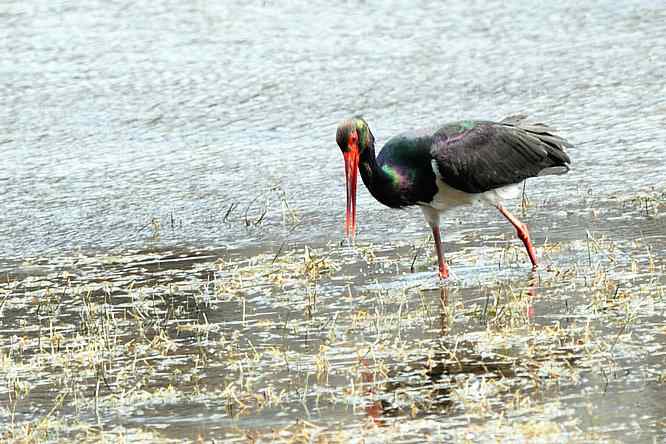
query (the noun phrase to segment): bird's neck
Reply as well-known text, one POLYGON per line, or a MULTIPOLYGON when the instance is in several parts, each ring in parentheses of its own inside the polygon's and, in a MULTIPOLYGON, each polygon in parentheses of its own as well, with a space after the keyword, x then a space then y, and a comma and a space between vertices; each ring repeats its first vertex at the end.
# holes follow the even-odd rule
POLYGON ((379 165, 376 158, 374 146, 371 145, 361 152, 359 168, 362 179, 366 187, 374 198, 384 205, 394 208, 398 208, 405 205, 404 200, 401 195, 399 188, 396 184, 396 178, 392 176, 379 165))

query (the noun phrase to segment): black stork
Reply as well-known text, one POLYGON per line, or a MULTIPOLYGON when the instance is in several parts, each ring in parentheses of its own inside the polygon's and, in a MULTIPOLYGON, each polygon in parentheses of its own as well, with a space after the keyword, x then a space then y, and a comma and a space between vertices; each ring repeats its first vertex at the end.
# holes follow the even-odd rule
POLYGON ((449 208, 467 204, 484 203, 495 206, 512 224, 526 248, 534 270, 537 266, 536 253, 526 226, 503 206, 503 199, 517 196, 520 192, 520 185, 529 177, 568 173, 570 160, 564 149, 571 146, 566 140, 556 135, 554 129, 541 123, 528 123, 524 115, 509 116, 500 122, 467 120, 447 124, 434 131, 423 130, 402 134, 390 139, 376 158, 373 135, 364 119, 359 117, 342 121, 337 130, 336 139, 344 157, 346 176, 347 198, 345 233, 349 237, 354 238, 356 227, 356 190, 358 169, 366 187, 377 201, 391 208, 400 208, 416 205, 420 207, 433 233, 441 278, 447 278, 449 273, 443 254, 440 233, 440 214, 449 208))

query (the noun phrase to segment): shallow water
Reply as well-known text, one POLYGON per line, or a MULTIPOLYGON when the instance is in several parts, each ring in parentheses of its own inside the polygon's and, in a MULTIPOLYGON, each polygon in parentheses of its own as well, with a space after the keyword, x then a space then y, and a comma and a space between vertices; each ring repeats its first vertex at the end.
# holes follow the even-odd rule
POLYGON ((154 1, 146 4, 5 2, 0 9, 0 40, 5 50, 0 65, 0 166, 0 253, 3 366, 0 372, 4 424, 39 422, 51 411, 56 393, 67 393, 57 414, 66 424, 57 433, 67 436, 101 432, 169 439, 252 437, 263 439, 283 428, 284 437, 364 433, 366 440, 501 439, 517 435, 548 440, 663 439, 664 336, 664 159, 666 155, 666 11, 658 1, 551 4, 467 2, 457 4, 353 2, 333 6, 324 2, 188 3, 154 1), (444 241, 454 275, 444 304, 420 212, 384 209, 360 187, 358 245, 341 245, 345 194, 342 159, 333 137, 338 120, 363 113, 381 146, 393 133, 463 118, 497 119, 522 111, 559 129, 572 143, 573 170, 566 176, 528 181, 529 207, 515 210, 528 223, 545 267, 534 277, 509 227, 493 209, 455 210, 445 220, 444 241), (111 314, 142 318, 111 325, 120 338, 97 362, 93 350, 77 350, 77 341, 102 335, 90 326, 89 304, 111 314), (35 319, 43 329, 57 325, 71 350, 92 355, 68 367, 43 350, 35 319), (140 366, 144 375, 100 383, 99 368, 122 375, 133 352, 164 364, 140 366), (305 245, 332 265, 321 273, 301 269, 305 245), (252 384, 237 388, 244 413, 225 387, 245 378, 245 358, 255 364, 252 384), (471 364, 454 369, 445 350, 460 341, 471 364), (63 370, 87 373, 77 393, 73 379, 55 377, 63 370), (31 384, 28 395, 17 404, 10 395, 20 381, 31 384), (487 321, 491 295, 508 306, 487 321), (131 388, 146 396, 123 403, 116 398, 131 388), (485 349, 506 373, 482 365, 485 349), (280 403, 266 393, 268 389, 286 394, 280 403), (133 338, 156 353, 126 345, 133 338), (561 353, 571 353, 575 362, 564 365, 561 353), (436 381, 432 365, 448 376, 436 381), (580 342, 552 339, 567 334, 580 342), (309 378, 327 377, 313 388, 309 378), (265 401, 241 398, 262 393, 265 401), (160 332, 176 341, 172 350, 160 332), (172 383, 175 392, 156 392, 172 383), (416 271, 409 267, 417 250, 416 271), (551 332, 557 322, 564 333, 551 332))

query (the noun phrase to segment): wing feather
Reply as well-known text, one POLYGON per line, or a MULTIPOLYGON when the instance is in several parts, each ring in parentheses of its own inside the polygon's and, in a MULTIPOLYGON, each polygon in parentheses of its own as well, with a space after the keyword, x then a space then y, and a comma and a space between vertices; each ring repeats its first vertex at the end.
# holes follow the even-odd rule
POLYGON ((571 147, 570 143, 556 134, 556 130, 542 123, 528 123, 524 115, 510 116, 498 123, 486 121, 460 122, 447 125, 435 132, 431 152, 443 181, 454 188, 471 193, 478 193, 520 182, 530 177, 549 174, 562 174, 568 170, 570 159, 565 151, 565 147, 571 147))

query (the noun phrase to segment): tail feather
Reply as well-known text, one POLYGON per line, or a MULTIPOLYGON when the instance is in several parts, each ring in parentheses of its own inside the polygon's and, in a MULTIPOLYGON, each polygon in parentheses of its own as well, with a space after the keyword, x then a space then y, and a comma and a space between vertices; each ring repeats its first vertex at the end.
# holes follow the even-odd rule
MULTIPOLYGON (((531 136, 538 139, 541 144, 551 158, 561 164, 568 164, 572 161, 566 152, 566 148, 570 148, 574 146, 565 139, 556 134, 557 130, 543 123, 527 123, 527 114, 519 114, 506 117, 499 123, 511 126, 526 132, 531 136)), ((544 169, 539 175, 558 174, 563 174, 569 171, 568 165, 558 165, 551 168, 544 169), (560 172, 548 172, 553 168, 560 172), (563 171, 562 167, 566 168, 563 171)))
POLYGON ((562 175, 567 173, 570 169, 567 165, 561 165, 559 166, 552 167, 546 168, 544 169, 539 172, 538 176, 557 175, 562 175))

